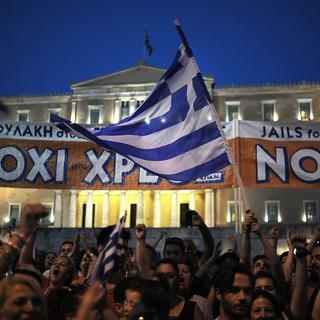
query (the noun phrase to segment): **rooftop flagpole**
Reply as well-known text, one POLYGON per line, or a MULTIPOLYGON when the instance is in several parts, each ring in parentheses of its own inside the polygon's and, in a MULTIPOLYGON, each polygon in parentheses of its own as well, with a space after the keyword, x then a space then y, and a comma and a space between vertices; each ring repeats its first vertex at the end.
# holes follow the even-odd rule
MULTIPOLYGON (((244 203, 245 210, 250 210, 251 208, 249 204, 249 203, 246 191, 242 180, 234 157, 230 149, 229 144, 225 135, 223 129, 219 120, 219 116, 214 107, 213 104, 212 100, 205 84, 203 80, 202 75, 201 78, 203 83, 203 87, 206 92, 205 92, 215 114, 216 118, 216 122, 219 129, 221 135, 224 141, 226 148, 228 151, 228 155, 234 171, 238 185, 239 185, 241 193, 244 203)), ((177 19, 173 22, 181 38, 182 42, 186 49, 188 54, 193 57, 192 51, 189 45, 186 37, 179 21, 177 19)), ((197 68, 198 70, 198 65, 197 68)), ((199 72, 201 75, 200 71, 199 72)))

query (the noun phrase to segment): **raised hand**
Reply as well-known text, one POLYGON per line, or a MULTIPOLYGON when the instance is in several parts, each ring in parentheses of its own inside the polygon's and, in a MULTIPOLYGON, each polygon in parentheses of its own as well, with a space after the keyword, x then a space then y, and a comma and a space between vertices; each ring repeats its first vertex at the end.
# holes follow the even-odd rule
POLYGON ((40 204, 28 204, 23 207, 21 218, 21 223, 19 229, 18 229, 20 233, 27 237, 32 233, 35 228, 37 228, 40 220, 41 219, 47 216, 49 213, 45 211, 44 205, 40 204))
POLYGON ((306 238, 305 236, 301 234, 295 233, 296 234, 292 234, 291 237, 290 241, 291 241, 293 247, 298 251, 300 251, 306 248, 306 238))

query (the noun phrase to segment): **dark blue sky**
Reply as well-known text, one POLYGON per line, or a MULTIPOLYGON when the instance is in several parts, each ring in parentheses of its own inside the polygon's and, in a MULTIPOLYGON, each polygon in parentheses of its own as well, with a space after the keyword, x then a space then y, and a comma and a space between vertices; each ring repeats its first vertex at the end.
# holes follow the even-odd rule
POLYGON ((143 31, 146 26, 155 52, 147 61, 152 66, 168 68, 181 41, 173 25, 173 20, 178 17, 183 27, 203 75, 214 74, 218 86, 240 84, 284 83, 306 81, 320 81, 320 0, 219 0, 93 0, 0 0, 0 96, 27 94, 61 93, 70 91, 70 82, 84 80, 133 66, 143 55, 143 31))

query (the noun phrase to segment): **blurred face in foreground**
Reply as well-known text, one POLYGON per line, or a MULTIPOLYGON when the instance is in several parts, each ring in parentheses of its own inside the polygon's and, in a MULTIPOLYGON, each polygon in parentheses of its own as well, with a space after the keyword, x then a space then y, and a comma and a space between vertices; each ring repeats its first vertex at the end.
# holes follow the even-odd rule
POLYGON ((22 284, 15 284, 8 290, 7 294, 7 298, 3 304, 2 308, 0 310, 0 316, 1 320, 39 320, 43 318, 44 311, 44 307, 40 298, 29 286, 22 284))

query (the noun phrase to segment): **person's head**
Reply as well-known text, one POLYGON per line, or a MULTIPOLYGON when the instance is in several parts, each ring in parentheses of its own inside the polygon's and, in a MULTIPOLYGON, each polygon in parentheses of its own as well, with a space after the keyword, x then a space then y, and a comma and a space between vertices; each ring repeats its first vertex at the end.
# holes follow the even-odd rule
POLYGON ((178 278, 179 270, 177 265, 175 261, 170 259, 162 259, 157 265, 156 269, 156 273, 160 273, 166 277, 169 283, 171 290, 175 291, 177 290, 178 278))
POLYGON ((313 249, 311 254, 312 256, 312 268, 316 270, 318 272, 320 272, 320 243, 318 243, 313 249))
POLYGON ((197 252, 197 248, 193 240, 188 238, 183 240, 184 241, 185 251, 185 260, 195 262, 198 260, 197 252))
POLYGON ((257 290, 253 295, 250 310, 250 319, 253 320, 276 320, 281 318, 281 311, 276 299, 269 293, 263 290, 257 290))
POLYGON ((30 276, 23 274, 14 274, 13 276, 4 278, 0 283, 0 310, 1 320, 40 320, 45 318, 46 309, 41 287, 37 280, 30 276))
POLYGON ((264 255, 258 255, 253 258, 252 269, 252 273, 254 276, 257 272, 262 271, 270 271, 270 265, 268 257, 264 255))
POLYGON ((79 266, 79 268, 83 276, 87 276, 90 266, 93 263, 94 259, 93 261, 94 256, 98 257, 98 253, 96 249, 94 247, 94 250, 90 249, 83 252, 82 255, 79 266))
POLYGON ((73 246, 73 242, 69 241, 64 241, 66 242, 63 242, 61 246, 59 251, 59 255, 63 256, 67 256, 72 252, 73 246))
POLYGON ((52 265, 54 260, 57 256, 56 253, 52 252, 47 252, 45 255, 44 262, 44 266, 46 270, 50 269, 52 265))
POLYGON ((163 257, 166 259, 171 259, 175 261, 177 263, 183 262, 185 249, 184 243, 182 239, 177 237, 170 237, 165 240, 165 244, 163 253, 163 257))
POLYGON ((183 295, 184 295, 189 292, 191 286, 193 282, 195 274, 195 269, 193 266, 193 264, 188 262, 183 262, 185 263, 180 263, 178 264, 179 274, 179 292, 183 295))
POLYGON ((263 290, 269 292, 273 297, 277 297, 278 290, 277 287, 277 283, 275 279, 272 275, 271 273, 265 271, 261 271, 257 273, 256 273, 254 277, 254 290, 263 290))
POLYGON ((226 252, 219 257, 217 262, 220 266, 225 265, 235 265, 239 264, 240 260, 239 256, 236 254, 232 252, 226 252))
POLYGON ((214 285, 216 289, 216 296, 220 304, 220 314, 223 314, 226 319, 244 319, 248 316, 249 312, 249 308, 251 300, 252 290, 252 282, 251 275, 244 265, 238 264, 239 265, 222 266, 215 275, 214 280, 214 285))
POLYGON ((51 283, 58 287, 69 285, 73 279, 75 271, 75 268, 72 260, 66 256, 58 256, 54 261, 50 269, 50 283, 51 283))

